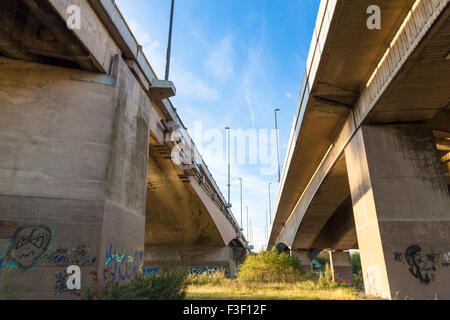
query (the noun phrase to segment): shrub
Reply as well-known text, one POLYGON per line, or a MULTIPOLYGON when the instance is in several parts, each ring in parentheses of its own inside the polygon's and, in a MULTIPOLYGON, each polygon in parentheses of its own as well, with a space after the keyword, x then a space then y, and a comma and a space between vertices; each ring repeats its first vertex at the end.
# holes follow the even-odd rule
POLYGON ((359 291, 363 291, 364 289, 364 281, 361 269, 359 272, 360 273, 354 274, 354 285, 355 289, 359 291))
POLYGON ((189 275, 188 280, 189 285, 196 286, 200 286, 209 285, 218 286, 227 281, 228 280, 226 276, 226 274, 224 270, 220 270, 212 274, 210 274, 206 272, 199 275, 195 274, 193 274, 189 275))
POLYGON ((330 268, 329 264, 326 264, 324 273, 321 273, 318 280, 318 285, 320 288, 329 289, 335 288, 339 286, 338 285, 333 279, 333 275, 330 268))
POLYGON ((350 257, 351 258, 352 270, 352 271, 354 275, 358 275, 361 271, 361 266, 360 253, 358 252, 353 252, 350 257))
POLYGON ((292 257, 286 253, 264 251, 252 256, 248 256, 244 262, 240 267, 240 271, 238 275, 238 280, 247 281, 285 282, 299 281, 302 277, 301 270, 302 267, 300 261, 292 257))
POLYGON ((157 274, 148 276, 142 275, 137 275, 129 282, 122 285, 115 284, 102 287, 96 285, 93 289, 89 289, 84 292, 84 299, 89 300, 180 300, 185 298, 188 284, 188 272, 184 270, 178 270, 176 271, 162 272, 157 274))

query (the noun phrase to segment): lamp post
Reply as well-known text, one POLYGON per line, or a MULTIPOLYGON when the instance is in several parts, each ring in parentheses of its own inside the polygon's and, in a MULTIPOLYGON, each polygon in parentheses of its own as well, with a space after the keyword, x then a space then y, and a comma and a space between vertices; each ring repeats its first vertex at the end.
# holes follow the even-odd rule
POLYGON ((276 144, 277 156, 278 174, 278 183, 280 182, 281 176, 280 167, 279 150, 279 138, 278 127, 277 116, 277 112, 281 110, 279 109, 275 109, 275 121, 276 139, 276 144))
POLYGON ((239 178, 240 182, 240 207, 241 223, 241 230, 243 227, 243 179, 241 178, 239 178))
POLYGON ((231 177, 230 172, 231 174, 231 166, 230 162, 231 158, 230 153, 230 129, 231 128, 227 127, 224 129, 227 131, 228 143, 228 182, 227 186, 228 188, 228 207, 231 207, 230 195, 231 181, 230 182, 231 177))
POLYGON ((250 241, 249 234, 249 223, 248 210, 248 206, 246 206, 246 210, 247 226, 247 241, 250 241))
POLYGON ((172 35, 173 27, 173 20, 174 10, 175 0, 172 0, 171 5, 170 22, 169 31, 168 44, 166 57, 166 61, 165 80, 168 81, 169 79, 170 64, 171 52, 172 35))
POLYGON ((252 222, 250 218, 250 242, 252 246, 253 244, 253 235, 252 226, 252 222))
POLYGON ((266 220, 265 227, 266 232, 265 235, 265 241, 267 244, 268 238, 268 230, 269 232, 268 225, 268 212, 266 209, 265 222, 266 220))
POLYGON ((268 184, 269 198, 269 222, 273 221, 272 220, 271 213, 271 187, 272 183, 270 183, 268 184))

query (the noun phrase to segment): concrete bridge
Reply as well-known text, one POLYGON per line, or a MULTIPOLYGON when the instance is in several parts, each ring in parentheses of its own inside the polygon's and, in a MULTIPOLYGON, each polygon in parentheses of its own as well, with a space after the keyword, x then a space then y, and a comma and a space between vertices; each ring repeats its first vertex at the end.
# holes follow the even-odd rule
POLYGON ((83 288, 91 286, 95 280, 113 282, 127 281, 141 271, 148 274, 172 266, 185 266, 199 272, 224 268, 233 275, 236 265, 246 254, 248 245, 224 198, 193 143, 169 98, 177 93, 172 82, 158 80, 145 56, 113 1, 105 0, 25 0, 0 2, 0 291, 5 297, 16 296, 23 298, 71 298, 75 293, 66 287, 68 265, 77 265, 81 268, 83 288), (69 28, 68 19, 79 10, 80 28, 69 28))
POLYGON ((406 0, 384 1, 348 0, 322 0, 301 90, 298 108, 295 116, 283 174, 274 214, 268 247, 292 251, 307 267, 318 252, 327 248, 331 253, 331 262, 336 280, 351 282, 352 278, 349 255, 345 250, 360 249, 366 294, 385 298, 450 299, 450 164, 450 103, 450 9, 448 0, 406 0), (381 29, 369 29, 366 24, 371 15, 366 13, 371 5, 378 5, 381 13, 381 29))

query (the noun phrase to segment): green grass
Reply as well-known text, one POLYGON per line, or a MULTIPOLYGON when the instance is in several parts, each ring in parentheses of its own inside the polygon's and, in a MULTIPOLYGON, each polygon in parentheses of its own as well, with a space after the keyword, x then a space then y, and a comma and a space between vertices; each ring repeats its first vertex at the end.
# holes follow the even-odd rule
POLYGON ((320 276, 310 273, 305 273, 299 261, 284 253, 265 251, 253 256, 248 256, 244 263, 240 265, 240 272, 237 279, 227 279, 223 270, 213 275, 193 275, 189 276, 186 298, 193 300, 355 300, 360 299, 359 288, 340 286, 333 281, 331 271, 328 264, 324 267, 324 272, 320 276))
POLYGON ((352 287, 338 286, 332 279, 329 268, 326 268, 325 274, 319 277, 309 273, 298 273, 295 280, 286 281, 246 280, 242 280, 242 278, 232 279, 228 279, 223 271, 217 273, 213 275, 204 274, 199 276, 191 275, 188 281, 189 285, 187 289, 186 299, 193 300, 355 300, 360 299, 357 289, 352 287))
POLYGON ((360 299, 358 292, 354 288, 346 287, 323 288, 316 280, 311 280, 299 281, 291 283, 273 282, 262 282, 258 281, 252 282, 245 282, 237 280, 227 279, 220 284, 190 285, 187 290, 187 299, 194 300, 293 300, 355 300, 360 299))

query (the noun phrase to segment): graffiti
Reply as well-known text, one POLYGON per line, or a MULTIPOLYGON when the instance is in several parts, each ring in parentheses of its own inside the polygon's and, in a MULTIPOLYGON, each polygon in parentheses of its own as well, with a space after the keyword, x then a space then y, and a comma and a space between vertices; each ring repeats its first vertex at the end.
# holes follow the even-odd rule
POLYGON ((0 272, 5 273, 18 270, 19 265, 17 264, 11 264, 9 263, 3 264, 3 258, 0 258, 0 272))
POLYGON ((106 249, 105 258, 105 269, 103 273, 104 277, 104 281, 108 279, 108 274, 111 276, 110 281, 112 283, 119 280, 125 281, 131 279, 140 269, 143 262, 143 250, 133 250, 133 254, 128 254, 128 250, 118 249, 111 245, 106 249))
POLYGON ((50 262, 55 264, 59 267, 65 267, 71 265, 77 265, 81 267, 91 266, 95 263, 96 257, 91 256, 89 253, 90 249, 85 245, 81 245, 71 250, 64 248, 57 249, 50 254, 45 256, 50 262))
POLYGON ((71 274, 65 272, 65 271, 63 272, 55 273, 56 281, 55 288, 54 286, 55 294, 56 295, 60 295, 67 294, 76 295, 79 293, 75 290, 72 290, 68 288, 67 283, 71 274))
POLYGON ((423 284, 427 284, 434 280, 434 276, 433 272, 435 272, 439 257, 439 254, 433 253, 426 254, 422 254, 422 250, 420 246, 416 245, 412 245, 406 249, 405 253, 405 257, 406 261, 409 266, 409 272, 417 279, 423 284))
POLYGON ((206 273, 210 275, 214 274, 219 271, 219 268, 217 267, 205 267, 201 268, 191 268, 189 271, 190 274, 194 274, 199 275, 206 273))
POLYGON ((394 261, 401 262, 401 263, 405 263, 404 261, 404 257, 403 253, 396 251, 393 253, 393 257, 394 261))
POLYGON ((159 268, 157 267, 153 267, 155 268, 149 268, 143 269, 143 274, 146 275, 150 276, 151 275, 158 274, 159 272, 159 268))
POLYGON ((31 268, 45 253, 48 249, 51 236, 50 228, 39 226, 35 227, 29 227, 19 228, 16 233, 13 246, 8 253, 13 260, 23 268, 31 268))
POLYGON ((380 274, 380 269, 377 265, 372 265, 368 267, 367 274, 367 284, 368 292, 370 295, 377 296, 381 295, 380 274))
POLYGON ((445 254, 444 253, 443 260, 446 260, 442 262, 442 266, 445 267, 449 267, 450 265, 450 252, 449 252, 445 254))
POLYGON ((344 283, 348 283, 348 284, 352 283, 351 277, 347 276, 342 276, 341 272, 340 274, 339 272, 337 275, 337 280, 344 283))

